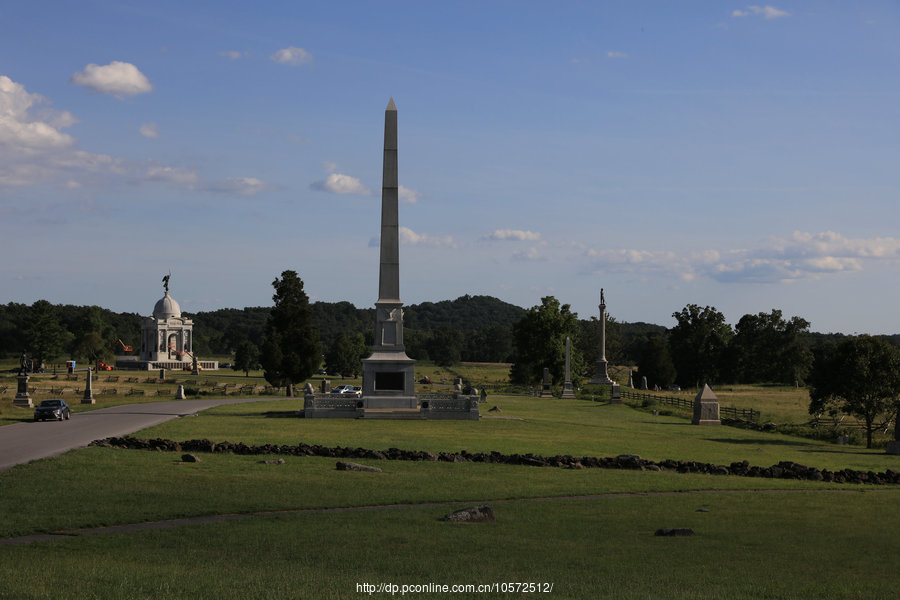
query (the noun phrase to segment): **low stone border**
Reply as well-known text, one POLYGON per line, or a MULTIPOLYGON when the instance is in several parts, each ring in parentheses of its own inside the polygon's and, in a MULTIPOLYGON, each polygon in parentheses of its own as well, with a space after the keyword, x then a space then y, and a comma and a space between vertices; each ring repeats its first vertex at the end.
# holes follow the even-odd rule
POLYGON ((728 466, 690 461, 663 460, 658 462, 642 459, 637 455, 625 454, 614 457, 574 457, 570 455, 547 457, 532 454, 472 453, 465 451, 456 453, 401 450, 396 448, 380 451, 370 449, 299 444, 295 446, 272 444, 257 446, 227 442, 213 442, 206 439, 177 442, 159 438, 148 440, 127 436, 107 438, 90 442, 92 446, 161 451, 227 453, 241 455, 279 455, 388 460, 492 463, 542 467, 623 469, 705 474, 818 481, 837 483, 884 485, 900 484, 900 472, 892 469, 880 473, 844 469, 839 471, 821 470, 785 460, 770 467, 750 466, 748 461, 735 462, 728 466))

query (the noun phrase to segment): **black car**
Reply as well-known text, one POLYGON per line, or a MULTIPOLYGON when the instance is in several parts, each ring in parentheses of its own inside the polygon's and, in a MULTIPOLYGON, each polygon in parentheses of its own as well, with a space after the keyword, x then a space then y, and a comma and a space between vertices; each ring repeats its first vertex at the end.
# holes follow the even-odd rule
POLYGON ((43 401, 35 408, 34 415, 34 421, 42 421, 51 418, 57 420, 70 419, 70 409, 64 400, 60 399, 49 399, 43 401))

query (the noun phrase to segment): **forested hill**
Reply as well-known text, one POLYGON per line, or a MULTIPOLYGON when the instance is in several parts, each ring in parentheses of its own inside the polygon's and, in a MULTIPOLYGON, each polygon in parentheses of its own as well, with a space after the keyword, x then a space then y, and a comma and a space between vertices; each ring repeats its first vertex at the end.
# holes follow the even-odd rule
POLYGON ((404 317, 405 325, 411 329, 432 330, 442 327, 451 327, 462 330, 479 331, 495 326, 510 327, 521 319, 525 313, 525 309, 489 296, 475 296, 465 295, 456 299, 437 302, 425 302, 410 306, 406 309, 404 317))

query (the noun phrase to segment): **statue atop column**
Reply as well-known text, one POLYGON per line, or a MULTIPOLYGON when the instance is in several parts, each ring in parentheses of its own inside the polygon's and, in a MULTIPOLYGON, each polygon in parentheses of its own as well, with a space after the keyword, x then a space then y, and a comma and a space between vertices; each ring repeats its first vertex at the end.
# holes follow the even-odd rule
POLYGON ((600 311, 600 355, 596 363, 597 367, 595 376, 590 380, 589 384, 599 384, 610 385, 614 382, 609 378, 608 371, 608 363, 605 354, 606 328, 606 306, 603 287, 601 288, 599 309, 600 311))

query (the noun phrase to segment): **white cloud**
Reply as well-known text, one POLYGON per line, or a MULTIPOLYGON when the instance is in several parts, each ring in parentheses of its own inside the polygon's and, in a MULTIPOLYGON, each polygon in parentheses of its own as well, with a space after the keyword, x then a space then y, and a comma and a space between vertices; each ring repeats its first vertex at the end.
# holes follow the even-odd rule
POLYGON ((618 51, 608 51, 607 54, 606 54, 608 58, 619 58, 619 59, 628 57, 628 54, 624 52, 618 51))
POLYGON ((140 180, 144 181, 167 184, 190 189, 194 189, 200 181, 200 179, 196 172, 191 169, 181 167, 159 166, 152 166, 147 168, 140 180))
POLYGON ((311 63, 313 59, 312 55, 303 48, 295 47, 291 46, 286 48, 280 49, 270 56, 271 60, 279 64, 296 65, 311 63))
POLYGON ((276 187, 257 178, 249 177, 231 177, 219 182, 206 185, 204 189, 211 192, 235 194, 246 196, 251 196, 264 191, 273 189, 276 187))
POLYGON ((370 195, 371 192, 358 178, 339 173, 331 173, 323 180, 312 183, 310 187, 314 190, 338 194, 370 195))
POLYGON ((400 185, 398 189, 398 193, 399 199, 409 204, 415 204, 422 197, 421 193, 415 191, 400 185))
MULTIPOLYGON (((78 121, 71 113, 49 109, 49 101, 38 94, 29 93, 22 84, 12 81, 8 76, 0 76, 0 187, 21 187, 48 184, 71 190, 83 188, 88 185, 103 185, 116 180, 125 180, 137 185, 148 184, 167 185, 184 189, 248 195, 274 187, 258 179, 250 177, 230 178, 220 182, 205 182, 195 170, 183 167, 128 161, 109 155, 89 152, 77 148, 77 139, 60 130, 78 121)), ((141 134, 148 135, 156 131, 153 122, 141 126, 141 134)))
POLYGON ((736 18, 740 18, 752 16, 760 16, 767 20, 791 16, 789 12, 782 10, 770 5, 761 6, 755 5, 746 6, 747 10, 735 9, 732 13, 732 17, 736 18))
POLYGON ((526 250, 513 253, 512 260, 519 261, 533 261, 544 260, 544 259, 536 247, 531 247, 526 250))
POLYGON ((140 134, 145 137, 153 139, 157 139, 160 137, 159 134, 157 124, 152 122, 142 124, 139 130, 140 134))
POLYGON ((398 231, 400 243, 410 245, 419 245, 441 247, 456 247, 452 236, 432 236, 425 234, 419 234, 406 227, 399 227, 398 231))
POLYGON ((136 68, 133 64, 119 61, 112 61, 109 65, 101 66, 92 63, 87 65, 83 70, 72 75, 71 81, 76 84, 103 93, 110 94, 120 99, 126 97, 150 92, 153 88, 147 77, 136 68))
POLYGON ((533 232, 529 230, 498 229, 483 237, 484 240, 501 241, 536 241, 541 238, 541 234, 537 232, 533 232))
POLYGON ((232 60, 236 60, 242 58, 247 54, 239 51, 233 50, 229 50, 227 51, 221 51, 218 53, 219 55, 232 60))
POLYGON ((656 277, 670 275, 689 281, 703 276, 724 283, 778 283, 818 278, 835 274, 862 270, 873 261, 900 263, 900 238, 847 238, 837 233, 829 231, 814 234, 797 231, 788 238, 772 238, 751 249, 718 250, 708 249, 685 253, 628 249, 595 251, 590 249, 584 254, 590 261, 594 272, 617 272, 656 277))

